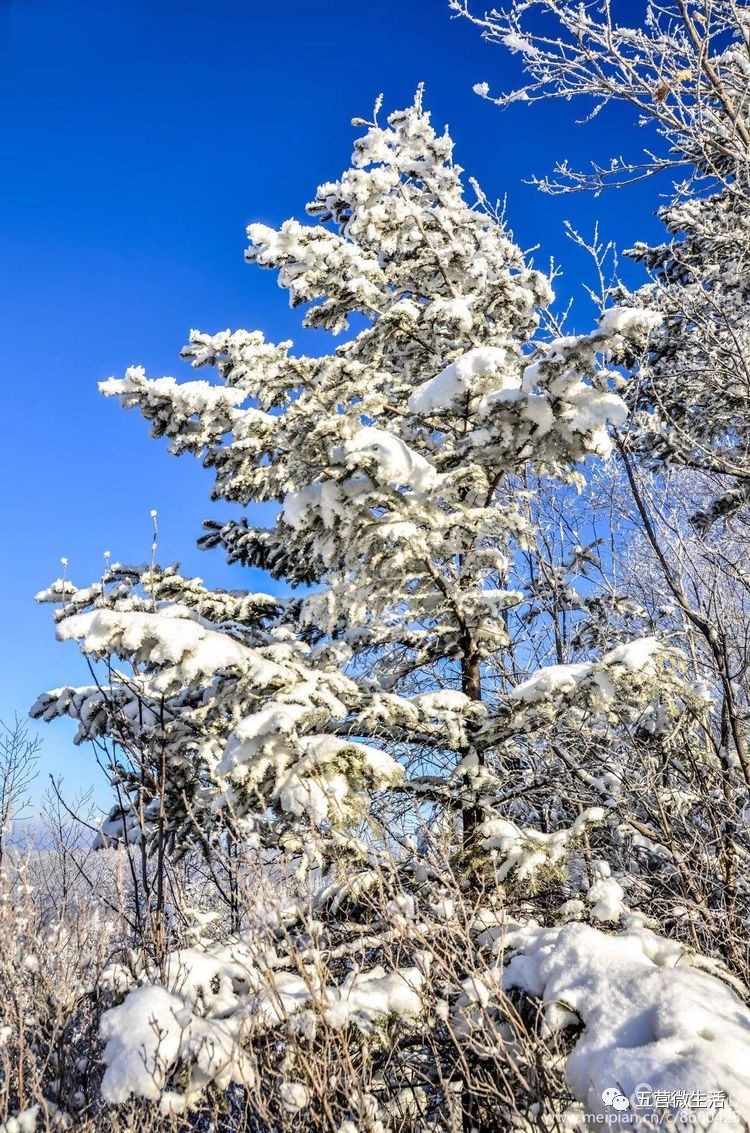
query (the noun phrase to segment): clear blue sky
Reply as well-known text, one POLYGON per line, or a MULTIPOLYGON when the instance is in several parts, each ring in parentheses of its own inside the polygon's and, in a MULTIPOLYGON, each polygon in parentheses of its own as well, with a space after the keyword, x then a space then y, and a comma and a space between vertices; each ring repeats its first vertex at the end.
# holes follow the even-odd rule
MULTIPOLYGON (((205 554, 194 548, 202 518, 217 512, 208 499, 211 478, 188 458, 172 459, 137 416, 98 396, 96 382, 138 362, 152 375, 184 372, 177 356, 190 328, 259 327, 270 337, 300 337, 297 318, 270 274, 243 264, 244 228, 252 219, 274 224, 301 212, 317 186, 346 168, 352 146, 351 116, 368 115, 380 90, 388 110, 407 104, 420 80, 437 124, 450 123, 458 160, 494 198, 507 195, 509 219, 522 246, 540 245, 538 263, 554 255, 568 270, 560 289, 576 294, 581 261, 562 235, 566 217, 589 232, 598 217, 604 233, 625 246, 635 238, 654 236, 657 186, 648 184, 611 197, 550 199, 522 182, 565 156, 577 161, 631 151, 638 140, 625 113, 610 114, 583 128, 575 125, 575 108, 563 103, 500 112, 471 93, 474 82, 509 83, 519 68, 506 54, 480 41, 476 28, 449 18, 446 0, 370 0, 357 4, 246 0, 0 0, 0 93, 3 127, 0 214, 4 420, 2 452, 2 624, 0 717, 25 712, 40 690, 88 679, 74 646, 55 643, 48 607, 35 607, 32 595, 58 575, 60 555, 70 558, 69 575, 81 586, 98 576, 105 548, 123 562, 148 558, 151 507, 160 510, 160 557, 216 583, 269 588, 260 573, 226 568, 219 553, 205 554)), ((71 744, 72 727, 63 722, 43 727, 43 771, 62 775, 70 791, 92 780, 92 756, 71 744)), ((627 2, 623 10, 636 19, 642 4, 627 2)))

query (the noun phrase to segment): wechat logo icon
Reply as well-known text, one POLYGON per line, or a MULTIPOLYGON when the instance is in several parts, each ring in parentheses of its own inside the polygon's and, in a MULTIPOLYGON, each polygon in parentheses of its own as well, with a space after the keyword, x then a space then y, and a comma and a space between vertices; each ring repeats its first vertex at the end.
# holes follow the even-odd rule
POLYGON ((616 1087, 609 1087, 603 1091, 601 1096, 604 1103, 617 1111, 625 1111, 629 1106, 629 1102, 627 1097, 616 1087))

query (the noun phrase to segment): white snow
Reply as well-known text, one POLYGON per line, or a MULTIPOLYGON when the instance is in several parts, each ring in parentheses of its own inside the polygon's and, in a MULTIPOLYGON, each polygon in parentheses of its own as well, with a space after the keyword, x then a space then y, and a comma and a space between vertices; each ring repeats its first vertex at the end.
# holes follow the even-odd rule
POLYGON ((508 696, 512 700, 532 704, 545 700, 564 696, 574 691, 578 685, 590 678, 597 683, 604 698, 609 700, 615 691, 606 670, 613 670, 617 673, 651 675, 655 673, 655 655, 659 648, 658 638, 646 637, 620 645, 604 654, 598 662, 580 662, 542 667, 512 690, 508 696))
POLYGON ((105 1012, 99 1032, 106 1045, 102 1056, 107 1067, 102 1082, 102 1093, 106 1101, 113 1103, 126 1101, 131 1094, 154 1100, 159 1097, 169 1071, 176 1060, 185 1034, 189 1032, 191 1016, 181 999, 160 986, 150 985, 131 990, 122 1004, 105 1012))
POLYGON ((458 690, 444 689, 434 692, 419 694, 411 698, 411 702, 427 715, 438 716, 461 712, 473 706, 474 702, 465 694, 458 690))
POLYGON ((512 820, 502 817, 486 820, 478 827, 483 849, 497 862, 496 875, 499 881, 503 881, 514 869, 519 880, 530 879, 541 866, 556 864, 563 861, 570 848, 570 842, 581 834, 586 826, 600 823, 605 817, 605 810, 600 807, 590 807, 581 812, 572 826, 547 833, 530 826, 518 827, 512 820))
POLYGON ((617 306, 608 309, 603 312, 598 321, 599 330, 603 334, 609 336, 618 334, 623 335, 631 335, 639 333, 648 333, 662 324, 664 318, 657 311, 647 308, 636 308, 624 306, 617 306))
POLYGON ((571 1090, 591 1114, 606 1113, 602 1092, 616 1085, 630 1100, 639 1086, 647 1082, 654 1091, 724 1091, 728 1105, 716 1113, 716 1128, 739 1133, 750 1117, 750 1012, 735 992, 718 977, 696 969, 682 946, 643 929, 613 936, 579 923, 546 929, 534 924, 512 930, 496 946, 512 957, 505 971, 504 986, 524 989, 548 1006, 548 1026, 564 1025, 567 1016, 559 1012, 560 1005, 576 1014, 585 1025, 565 1063, 565 1074, 571 1090))
POLYGON ((488 375, 502 376, 501 386, 494 388, 515 389, 520 386, 520 376, 513 371, 507 372, 508 354, 503 348, 487 346, 471 349, 435 376, 424 382, 415 389, 408 401, 408 407, 412 412, 424 415, 455 408, 465 402, 467 395, 472 395, 479 390, 479 379, 488 375))
POLYGON ((586 896, 587 900, 592 906, 590 913, 594 919, 605 922, 617 922, 626 908, 624 901, 624 890, 617 880, 610 876, 602 876, 588 890, 586 896))
POLYGON ((279 1088, 279 1093, 282 1103, 287 1111, 291 1113, 295 1113, 307 1107, 310 1102, 310 1094, 309 1090, 302 1082, 296 1081, 290 1082, 283 1082, 279 1088))
POLYGON ((614 393, 597 390, 583 382, 578 382, 566 391, 566 399, 570 404, 570 409, 565 415, 566 426, 575 433, 591 434, 590 451, 606 459, 610 454, 612 446, 606 427, 609 422, 616 426, 623 424, 628 415, 627 407, 622 399, 614 393))
POLYGON ((354 1022, 362 1031, 370 1030, 381 1016, 396 1015, 406 1019, 417 1019, 422 1009, 421 989, 424 983, 424 974, 416 967, 387 972, 381 965, 366 972, 351 973, 340 987, 329 989, 326 996, 327 1005, 324 1011, 324 1016, 328 1024, 336 1030, 354 1022))
POLYGON ((660 647, 659 640, 655 637, 651 636, 633 640, 615 647, 603 655, 602 663, 608 666, 621 666, 629 672, 655 672, 655 655, 660 647))
POLYGON ((577 663, 545 666, 514 688, 509 695, 511 700, 516 700, 531 704, 550 698, 564 695, 572 691, 586 678, 592 674, 593 664, 589 662, 579 662, 577 663))
MULTIPOLYGON (((312 970, 306 978, 294 972, 274 969, 273 955, 255 955, 239 941, 229 945, 215 944, 204 950, 184 949, 169 956, 165 972, 165 985, 147 984, 130 989, 122 1003, 104 1013, 100 1030, 105 1046, 103 1057, 106 1067, 101 1089, 106 1102, 124 1103, 131 1095, 154 1100, 162 1098, 162 1112, 179 1112, 211 1082, 224 1089, 230 1082, 251 1083, 252 1070, 239 1042, 249 1025, 259 1032, 294 1017, 304 1026, 306 1012, 316 1009, 333 1030, 352 1025, 367 1033, 384 1017, 396 1016, 410 1024, 421 1014, 424 973, 418 966, 386 971, 381 965, 367 971, 352 970, 341 985, 320 986, 312 970), (169 1076, 179 1066, 185 1068, 180 1093, 163 1091, 169 1076)), ((283 1102, 290 1111, 305 1107, 309 1098, 303 1083, 287 1082, 283 1102)))
POLYGON ((346 500, 338 483, 332 479, 310 484, 301 489, 289 491, 284 497, 282 513, 285 523, 297 530, 303 530, 309 523, 312 512, 318 514, 325 528, 331 528, 336 517, 343 514, 346 504, 346 500))
POLYGON ((472 309, 474 300, 466 296, 451 298, 435 298, 428 306, 425 313, 426 320, 433 323, 449 325, 463 331, 468 332, 472 329, 474 318, 472 309))
POLYGON ((377 790, 393 785, 403 778, 403 767, 386 752, 374 747, 329 734, 296 735, 296 726, 309 713, 313 720, 321 714, 314 706, 281 703, 246 718, 229 738, 218 768, 219 773, 244 782, 247 787, 262 788, 269 803, 276 803, 284 812, 298 816, 307 815, 315 822, 338 819, 347 807, 356 805, 356 792, 365 788, 377 790))
POLYGON ((61 640, 77 639, 83 652, 100 656, 115 653, 121 656, 133 655, 136 661, 162 667, 162 672, 153 682, 155 689, 167 689, 172 685, 211 680, 218 670, 230 668, 251 672, 258 685, 265 685, 282 674, 280 667, 254 653, 228 634, 207 628, 194 619, 184 607, 176 605, 162 607, 155 613, 132 610, 101 609, 86 613, 72 615, 59 622, 56 635, 61 640))
POLYGON ((400 487, 410 487, 416 492, 428 492, 434 488, 438 479, 436 469, 423 457, 414 451, 399 437, 384 430, 365 425, 333 451, 332 459, 350 469, 364 469, 376 483, 400 487))
POLYGON ((41 1110, 40 1104, 35 1104, 27 1108, 8 1118, 7 1121, 0 1125, 0 1133, 34 1133, 37 1127, 37 1120, 41 1110))
MULTIPOLYGON (((99 383, 99 390, 106 396, 116 396, 122 398, 146 392, 149 397, 168 399, 176 413, 189 417, 195 414, 203 414, 220 407, 227 410, 242 403, 247 397, 246 391, 222 385, 211 385, 208 381, 200 380, 178 382, 174 377, 148 379, 142 366, 134 366, 127 369, 123 378, 119 379, 113 377, 99 383)), ((150 517, 155 518, 157 512, 153 509, 150 517)))
POLYGON ((533 58, 539 55, 539 50, 534 44, 525 37, 517 33, 508 33, 502 36, 502 41, 507 48, 515 53, 520 53, 533 58))

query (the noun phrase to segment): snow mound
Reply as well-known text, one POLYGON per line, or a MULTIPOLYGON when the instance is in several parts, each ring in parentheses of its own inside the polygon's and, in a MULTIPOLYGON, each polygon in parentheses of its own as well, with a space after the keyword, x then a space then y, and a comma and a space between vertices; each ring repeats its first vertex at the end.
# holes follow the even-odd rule
POLYGON ((568 1011, 575 1013, 585 1027, 566 1060, 565 1073, 570 1089, 591 1114, 610 1113, 602 1094, 616 1086, 629 1101, 633 1129, 645 1128, 645 1113, 659 1096, 686 1100, 681 1107, 686 1113, 712 1115, 714 1128, 738 1133, 750 1119, 750 1011, 735 992, 717 976, 695 968, 681 945, 643 929, 612 936, 579 922, 549 929, 532 924, 510 931, 497 946, 514 953, 504 972, 504 987, 522 989, 544 1002, 548 1026, 553 1030, 571 1021, 568 1011), (700 1096, 691 1110, 689 1098, 698 1091, 700 1096), (714 1098, 713 1111, 706 1103, 714 1098))
MULTIPOLYGON (((234 1020, 208 1019, 197 1016, 183 997, 157 985, 145 985, 131 990, 122 1004, 107 1011, 102 1018, 100 1033, 106 1044, 103 1057, 107 1067, 101 1085, 102 1097, 111 1104, 123 1103, 132 1095, 152 1100, 161 1098, 169 1076, 179 1062, 190 1067, 184 1096, 187 1101, 200 1093, 210 1080, 224 1088, 232 1081, 248 1083, 253 1079, 249 1063, 237 1045, 233 1031, 237 1029, 234 1020)), ((165 1109, 171 1107, 170 1097, 166 1095, 165 1109)))

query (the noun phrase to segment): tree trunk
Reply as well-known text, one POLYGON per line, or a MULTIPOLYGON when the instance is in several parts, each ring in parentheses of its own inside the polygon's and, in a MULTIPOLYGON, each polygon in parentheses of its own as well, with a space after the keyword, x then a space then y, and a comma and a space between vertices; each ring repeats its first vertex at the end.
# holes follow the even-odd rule
MULTIPOLYGON (((478 830, 482 820, 481 808, 475 800, 462 807, 462 850, 467 869, 467 877, 470 896, 478 890, 479 879, 475 870, 473 860, 476 850, 478 830)), ((492 1133, 472 1081, 463 1081, 461 1096, 462 1133, 492 1133)), ((481 701, 482 697, 480 660, 475 650, 469 641, 462 660, 462 690, 466 696, 475 701, 481 701)), ((483 761, 482 753, 476 753, 480 766, 483 761)), ((470 774, 466 775, 466 785, 470 786, 470 774)), ((473 1060, 469 1054, 467 1058, 470 1068, 473 1060)))
MULTIPOLYGON (((465 651, 462 663, 462 691, 468 698, 480 702, 482 698, 480 662, 475 650, 470 648, 465 651)), ((467 861, 470 860, 476 844, 477 830, 481 822, 481 811, 477 803, 470 803, 462 809, 462 840, 464 855, 467 861)), ((482 763, 482 757, 479 753, 477 759, 482 763)))

